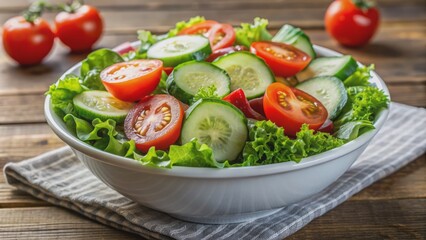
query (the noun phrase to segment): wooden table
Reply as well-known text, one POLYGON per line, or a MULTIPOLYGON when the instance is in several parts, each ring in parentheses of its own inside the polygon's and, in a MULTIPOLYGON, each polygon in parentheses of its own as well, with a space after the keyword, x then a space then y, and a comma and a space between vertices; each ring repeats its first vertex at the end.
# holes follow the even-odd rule
MULTIPOLYGON (((329 0, 225 0, 207 1, 181 0, 177 1, 157 0, 117 0, 88 1, 100 8, 105 20, 105 33, 98 46, 103 47, 112 47, 124 41, 132 41, 136 39, 135 30, 140 29, 147 29, 157 32, 165 31, 177 21, 198 15, 234 24, 250 21, 257 16, 268 18, 272 30, 276 31, 284 22, 303 27, 315 44, 331 48, 344 53, 353 55, 356 59, 366 64, 375 63, 378 72, 387 83, 394 101, 422 107, 426 107, 426 5, 424 0, 387 0, 379 1, 383 17, 380 31, 370 45, 360 49, 349 49, 341 47, 329 38, 325 32, 322 19, 329 0)), ((334 239, 338 238, 361 239, 424 239, 426 234, 426 158, 424 155, 399 171, 364 190, 330 212, 317 219, 295 234, 289 239, 334 239)), ((43 65, 27 68, 16 67, 2 52, 0 59, 0 167, 10 161, 19 161, 65 145, 53 133, 46 124, 42 108, 43 94, 52 83, 68 68, 84 58, 84 54, 76 55, 70 54, 58 42, 53 52, 43 65)), ((136 239, 137 236, 116 230, 87 219, 77 214, 36 199, 5 184, 4 178, 0 176, 0 239, 11 238, 73 238, 136 239)), ((14 0, 12 1, 0 1, 0 23, 22 11, 28 0, 14 0)), ((52 19, 52 15, 47 14, 47 18, 52 19)))

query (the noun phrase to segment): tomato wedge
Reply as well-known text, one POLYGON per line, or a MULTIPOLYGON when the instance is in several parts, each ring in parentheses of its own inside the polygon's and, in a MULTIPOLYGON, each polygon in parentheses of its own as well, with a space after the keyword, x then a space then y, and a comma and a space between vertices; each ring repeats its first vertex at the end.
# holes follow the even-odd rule
POLYGON ((145 60, 133 60, 133 61, 117 63, 108 67, 101 72, 100 77, 105 88, 115 97, 123 101, 136 101, 148 95, 154 91, 159 83, 161 77, 163 66, 162 61, 158 60, 145 60))
POLYGON ((310 129, 317 130, 323 125, 327 118, 328 114, 326 108, 316 99, 310 95, 298 89, 289 87, 281 83, 275 82, 268 86, 264 96, 264 110, 266 117, 277 125, 284 128, 286 135, 293 136, 300 130, 301 126, 305 123, 309 125, 310 129))
POLYGON ((247 118, 250 118, 258 120, 262 120, 266 119, 259 113, 252 109, 245 95, 243 90, 240 88, 232 92, 228 95, 222 99, 232 104, 242 111, 247 118))
POLYGON ((126 137, 134 140, 137 148, 141 151, 146 153, 152 145, 158 150, 167 150, 169 146, 176 142, 180 135, 184 113, 183 107, 177 99, 172 96, 164 94, 159 94, 145 97, 129 111, 124 123, 126 137))
POLYGON ((284 77, 288 77, 293 76, 297 73, 304 69, 311 61, 311 57, 307 54, 290 45, 282 43, 263 41, 265 42, 255 42, 251 44, 250 51, 265 60, 265 61, 269 66, 276 76, 284 77))
POLYGON ((237 46, 234 46, 223 48, 218 49, 214 51, 213 52, 205 61, 210 62, 215 61, 213 60, 217 59, 217 58, 227 54, 230 53, 238 51, 245 51, 249 50, 244 46, 240 45, 235 45, 237 46))
POLYGON ((218 49, 232 46, 235 41, 236 35, 232 25, 228 24, 222 24, 215 21, 210 20, 206 20, 206 21, 196 24, 190 27, 184 29, 179 32, 179 35, 183 35, 187 34, 191 35, 194 34, 198 34, 203 35, 209 39, 211 46, 213 51, 218 49))

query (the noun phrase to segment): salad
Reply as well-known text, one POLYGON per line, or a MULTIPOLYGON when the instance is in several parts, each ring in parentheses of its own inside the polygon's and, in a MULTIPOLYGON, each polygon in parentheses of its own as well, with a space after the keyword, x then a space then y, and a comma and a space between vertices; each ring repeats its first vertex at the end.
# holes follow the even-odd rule
POLYGON ((93 52, 81 63, 80 76, 68 74, 52 85, 46 94, 50 95, 53 109, 75 136, 82 141, 104 151, 134 159, 144 165, 169 168, 177 166, 224 168, 229 167, 253 166, 290 161, 298 162, 302 159, 340 146, 373 129, 373 124, 380 111, 388 107, 389 99, 385 93, 369 82, 374 66, 359 66, 351 56, 331 57, 321 57, 316 55, 309 37, 300 29, 290 25, 284 25, 274 36, 267 30, 268 20, 255 17, 254 23, 243 23, 238 27, 195 16, 188 21, 180 22, 165 35, 155 35, 145 30, 138 31, 139 47, 135 48, 128 44, 117 51, 100 49, 93 52))

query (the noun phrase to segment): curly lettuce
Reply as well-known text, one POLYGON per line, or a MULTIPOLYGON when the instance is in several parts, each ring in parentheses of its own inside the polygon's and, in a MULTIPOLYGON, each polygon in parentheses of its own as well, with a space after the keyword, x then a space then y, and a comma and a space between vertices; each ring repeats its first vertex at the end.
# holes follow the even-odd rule
POLYGON ((370 84, 369 79, 370 81, 371 75, 371 71, 373 71, 375 67, 373 64, 369 66, 359 66, 355 72, 346 79, 343 82, 345 86, 345 87, 360 86, 369 86, 370 84))
POLYGON ((184 29, 195 25, 202 22, 206 21, 206 19, 202 16, 191 17, 188 21, 181 21, 177 23, 176 22, 175 28, 172 29, 168 31, 167 37, 172 37, 177 35, 180 31, 184 29))
POLYGON ((242 166, 252 166, 269 164, 289 161, 300 162, 303 158, 324 152, 331 149, 338 147, 344 144, 343 140, 334 137, 327 133, 315 132, 309 128, 306 124, 302 126, 295 139, 291 139, 284 134, 284 128, 279 127, 270 121, 259 121, 249 125, 249 138, 243 150, 242 158, 243 158, 242 166))
POLYGON ((102 83, 100 77, 100 72, 104 69, 116 63, 123 62, 124 60, 119 54, 114 51, 104 48, 106 49, 100 49, 90 53, 87 57, 82 63, 80 70, 80 76, 82 80, 82 84, 90 89, 95 90, 106 90, 102 83))
POLYGON ((272 38, 272 36, 267 29, 268 24, 268 20, 266 19, 260 18, 258 17, 254 19, 253 24, 247 23, 242 23, 240 27, 234 28, 236 35, 236 43, 240 45, 243 45, 249 48, 252 42, 261 41, 270 41, 272 38))

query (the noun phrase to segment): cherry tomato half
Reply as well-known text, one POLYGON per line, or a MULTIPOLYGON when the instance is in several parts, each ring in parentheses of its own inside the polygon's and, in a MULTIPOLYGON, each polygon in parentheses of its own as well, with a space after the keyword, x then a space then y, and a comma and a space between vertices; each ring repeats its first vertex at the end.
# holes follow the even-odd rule
POLYGON ((237 46, 234 46, 218 49, 214 51, 213 52, 205 61, 210 62, 214 61, 216 59, 221 56, 234 52, 239 51, 246 51, 248 50, 245 46, 239 45, 235 45, 237 46))
POLYGON ((158 150, 167 150, 169 146, 176 142, 180 135, 184 113, 183 107, 177 99, 170 95, 160 94, 145 97, 129 111, 124 123, 126 137, 134 140, 138 149, 143 152, 147 152, 152 145, 158 150))
POLYGON ((203 35, 209 39, 211 46, 213 51, 218 49, 232 46, 235 41, 236 36, 234 30, 232 26, 228 24, 222 24, 215 21, 210 20, 206 20, 206 21, 196 24, 188 28, 186 28, 179 32, 179 35, 190 34, 198 34, 203 35))
POLYGON ((56 34, 61 41, 66 45, 74 52, 81 52, 90 50, 94 44, 100 37, 102 33, 103 29, 103 22, 100 14, 97 9, 91 6, 87 5, 83 5, 72 12, 60 12, 55 18, 56 34))
POLYGON ((3 32, 2 36, 4 48, 8 55, 17 62, 22 65, 31 65, 40 63, 43 59, 50 51, 53 45, 55 36, 47 22, 43 18, 38 18, 31 23, 25 20, 25 18, 21 16, 17 16, 8 20, 3 26, 3 32))
POLYGON ((310 129, 316 130, 322 126, 326 120, 328 115, 326 108, 316 99, 312 96, 298 89, 289 87, 281 83, 272 83, 267 89, 264 96, 264 110, 266 117, 277 125, 284 128, 286 135, 293 136, 300 130, 301 126, 305 123, 309 125, 310 129))
POLYGON ((243 89, 239 88, 237 89, 226 96, 222 99, 232 104, 242 111, 247 118, 250 118, 258 120, 262 120, 266 119, 259 113, 252 109, 245 95, 243 89))
POLYGON ((160 81, 163 67, 162 61, 158 60, 150 60, 145 59, 141 60, 133 60, 133 61, 117 63, 108 67, 101 72, 100 77, 105 88, 115 97, 123 101, 136 101, 152 93, 156 88, 160 81))
POLYGON ((270 42, 264 41, 266 42, 254 42, 251 44, 250 51, 265 60, 265 61, 274 73, 276 75, 282 77, 288 77, 293 76, 297 73, 304 69, 311 61, 311 57, 307 54, 290 45, 282 43, 270 42))
POLYGON ((331 3, 326 12, 325 19, 325 24, 327 32, 342 45, 354 47, 365 45, 372 38, 378 27, 380 15, 378 9, 370 4, 369 2, 361 0, 357 1, 349 0, 336 0, 331 3))

